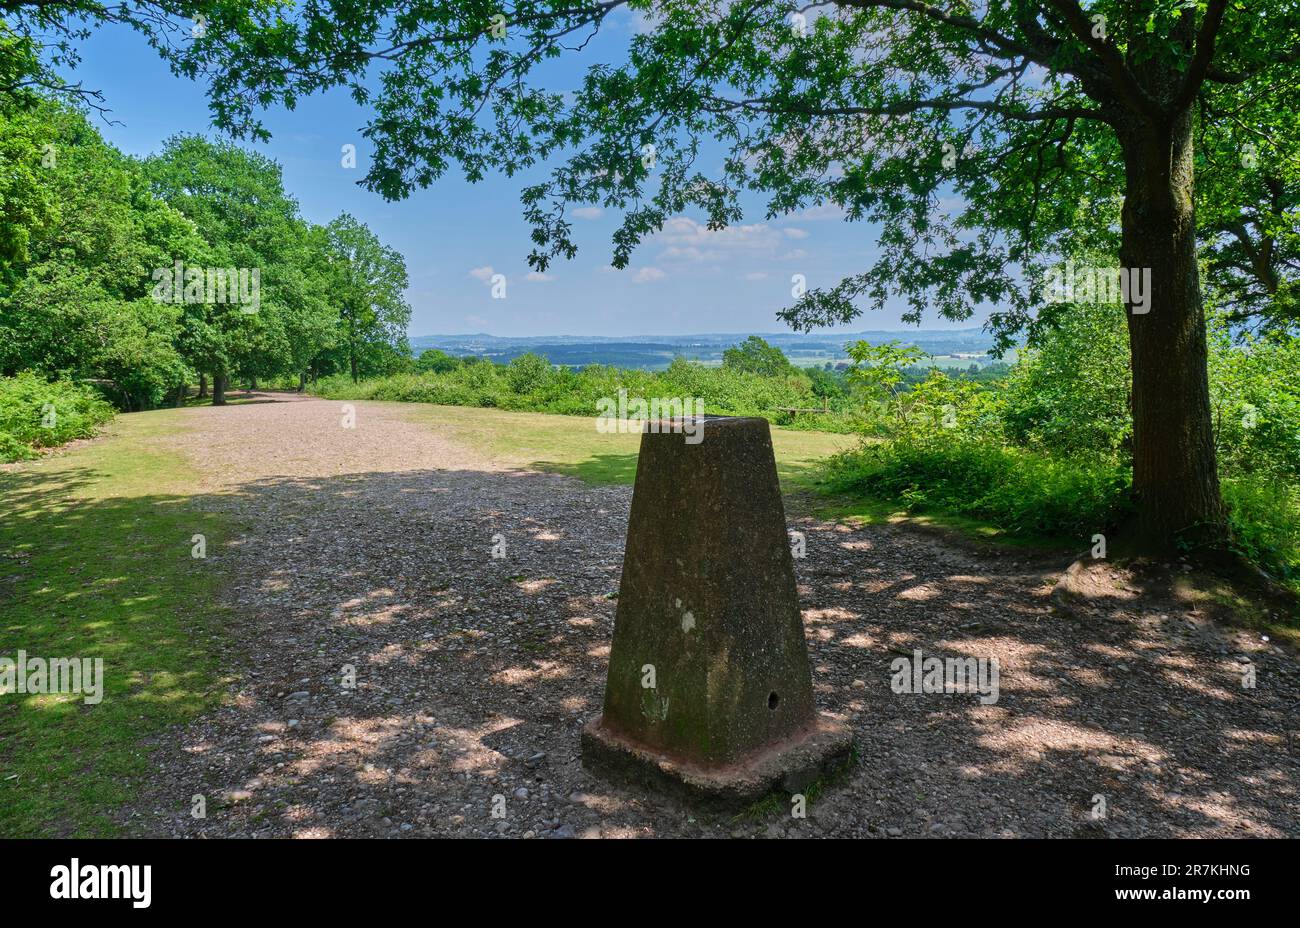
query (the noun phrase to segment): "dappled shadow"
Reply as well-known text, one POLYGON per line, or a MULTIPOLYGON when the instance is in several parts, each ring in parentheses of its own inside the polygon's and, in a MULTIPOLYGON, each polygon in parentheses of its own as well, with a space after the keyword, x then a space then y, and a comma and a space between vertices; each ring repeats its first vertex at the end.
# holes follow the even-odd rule
POLYGON ((1067 563, 1014 551, 971 552, 899 527, 865 530, 810 524, 809 555, 801 571, 801 596, 818 604, 804 615, 819 671, 819 697, 826 707, 848 708, 863 739, 865 775, 823 805, 820 816, 855 818, 908 834, 1133 835, 1219 834, 1296 835, 1299 792, 1294 747, 1295 659, 1252 634, 1220 628, 1183 603, 1137 588, 1132 599, 1065 614, 1054 610, 1049 590, 1067 563), (897 695, 890 689, 891 663, 918 650, 926 656, 998 658, 1001 696, 993 705, 981 705, 976 695, 897 695), (911 809, 873 820, 862 812, 911 794, 911 809), (1258 670, 1255 689, 1242 688, 1245 657, 1258 670), (846 647, 858 656, 845 662, 846 647))
MULTIPOLYGON (((503 820, 515 835, 526 829, 528 809, 566 800, 546 775, 556 768, 576 777, 576 729, 600 706, 602 669, 621 559, 626 490, 591 488, 552 474, 429 470, 308 478, 265 478, 191 501, 196 510, 231 515, 252 529, 214 554, 214 564, 237 578, 230 593, 241 617, 233 628, 242 683, 232 692, 232 703, 186 731, 183 746, 160 745, 160 760, 172 773, 149 801, 167 814, 166 829, 185 834, 369 835, 488 832, 503 820), (209 796, 209 817, 198 822, 186 815, 191 794, 209 796), (504 795, 511 812, 505 820, 491 818, 491 798, 504 795)), ((542 817, 531 822, 536 831, 550 830, 542 817)))
MULTIPOLYGON (((202 568, 222 571, 234 617, 223 629, 222 667, 238 676, 227 704, 155 743, 156 776, 121 818, 128 827, 155 834, 324 836, 510 834, 668 835, 740 831, 761 834, 1067 835, 1298 834, 1294 659, 1262 643, 1248 644, 1167 602, 1113 603, 1082 619, 1053 613, 1049 587, 1065 563, 1024 553, 974 552, 901 527, 850 528, 805 518, 791 523, 807 535, 807 558, 795 562, 819 704, 854 725, 862 760, 858 770, 813 806, 806 821, 785 816, 734 823, 688 815, 668 801, 609 787, 582 771, 577 754, 580 725, 600 711, 631 489, 586 485, 551 473, 430 469, 247 481, 233 492, 178 499, 89 500, 45 515, 49 545, 92 531, 104 545, 130 545, 131 520, 184 507, 187 531, 202 532, 208 518, 242 527, 210 547, 202 568), (900 695, 890 691, 891 662, 919 648, 928 656, 996 657, 1001 665, 998 702, 983 706, 974 695, 900 695), (1238 652, 1250 647, 1257 688, 1242 689, 1238 652), (193 795, 207 797, 207 818, 190 816, 193 795), (1090 817, 1100 795, 1107 816, 1090 817)), ((21 474, 23 497, 42 510, 65 493, 36 472, 21 474)))
MULTIPOLYGON (((271 403, 298 402, 309 402, 320 398, 309 394, 283 390, 228 390, 225 396, 227 406, 257 405, 271 403)), ((185 408, 200 408, 213 406, 210 393, 201 398, 196 395, 187 396, 184 404, 185 408)))

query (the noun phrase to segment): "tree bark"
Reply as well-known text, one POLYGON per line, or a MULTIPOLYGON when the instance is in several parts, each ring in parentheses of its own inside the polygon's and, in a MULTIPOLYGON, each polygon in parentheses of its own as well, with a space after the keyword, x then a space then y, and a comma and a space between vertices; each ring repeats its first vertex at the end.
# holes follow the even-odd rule
POLYGON ((228 384, 228 377, 223 374, 213 374, 212 399, 212 405, 217 406, 222 406, 226 405, 226 391, 228 384))
POLYGON ((1129 294, 1128 328, 1132 360, 1133 488, 1137 506, 1136 539, 1142 550, 1165 553, 1174 550, 1179 540, 1216 546, 1229 538, 1217 470, 1207 372, 1207 342, 1196 252, 1191 117, 1186 112, 1166 127, 1137 120, 1119 127, 1128 184, 1122 217, 1121 265, 1132 275, 1135 270, 1150 268, 1150 295, 1144 314, 1129 294))
POLYGON ((300 371, 299 382, 297 392, 300 394, 304 392, 307 381, 307 376, 306 371, 300 371))
POLYGON ((208 397, 208 382, 206 373, 200 373, 198 398, 201 399, 208 397))

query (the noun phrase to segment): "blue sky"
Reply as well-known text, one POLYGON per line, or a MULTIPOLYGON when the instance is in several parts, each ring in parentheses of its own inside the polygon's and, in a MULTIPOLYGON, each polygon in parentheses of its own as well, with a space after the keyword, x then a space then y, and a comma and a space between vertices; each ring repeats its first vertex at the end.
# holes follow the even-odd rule
MULTIPOLYGON (((273 140, 257 148, 283 165, 286 188, 299 200, 305 218, 323 224, 346 210, 369 225, 382 239, 405 256, 410 277, 411 335, 483 333, 512 336, 573 334, 614 335, 784 331, 774 313, 790 303, 791 275, 803 273, 810 287, 829 285, 871 263, 876 229, 864 223, 847 224, 831 209, 818 209, 766 223, 758 199, 742 224, 711 234, 690 214, 673 218, 661 233, 643 243, 625 272, 610 269, 610 238, 619 218, 606 210, 578 211, 578 257, 554 263, 542 280, 530 274, 525 260, 531 245, 518 197, 530 177, 493 177, 471 185, 453 170, 430 187, 394 204, 357 186, 371 151, 361 132, 368 115, 341 90, 303 100, 295 111, 273 110, 264 118, 273 140), (493 299, 489 281, 498 272, 506 277, 506 299, 493 299), (342 167, 342 147, 356 145, 357 168, 342 167)), ((108 140, 129 154, 146 156, 177 132, 211 133, 203 86, 174 76, 149 47, 130 30, 111 28, 100 31, 83 45, 83 61, 74 78, 103 91, 116 124, 99 126, 108 140)), ((611 33, 588 55, 552 65, 555 82, 574 87, 595 54, 615 55, 636 26, 630 13, 618 11, 611 33)), ((900 306, 862 315, 851 329, 900 329, 900 306)), ((984 322, 979 316, 957 325, 927 318, 925 328, 966 327, 984 322)))

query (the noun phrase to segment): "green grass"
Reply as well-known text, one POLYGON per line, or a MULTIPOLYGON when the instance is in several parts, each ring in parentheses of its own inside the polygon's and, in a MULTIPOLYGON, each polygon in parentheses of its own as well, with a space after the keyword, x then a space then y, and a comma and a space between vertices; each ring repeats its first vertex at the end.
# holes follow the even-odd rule
MULTIPOLYGON (((422 404, 400 404, 411 420, 437 426, 452 439, 509 464, 569 475, 595 485, 628 485, 634 482, 640 437, 636 434, 603 434, 596 431, 593 418, 494 409, 422 404)), ((771 428, 779 478, 786 493, 814 488, 820 460, 857 444, 855 437, 839 434, 771 428)))
POLYGON ((15 659, 20 648, 30 656, 104 659, 103 701, 89 706, 77 695, 0 694, 0 837, 111 836, 123 830, 112 814, 130 800, 150 774, 147 739, 215 704, 223 682, 216 677, 218 611, 214 606, 220 560, 219 548, 230 527, 216 516, 197 511, 187 500, 195 475, 183 461, 158 446, 157 438, 180 426, 179 413, 170 410, 118 417, 106 439, 0 471, 0 654, 15 659), (191 535, 206 535, 208 559, 191 558, 191 535))

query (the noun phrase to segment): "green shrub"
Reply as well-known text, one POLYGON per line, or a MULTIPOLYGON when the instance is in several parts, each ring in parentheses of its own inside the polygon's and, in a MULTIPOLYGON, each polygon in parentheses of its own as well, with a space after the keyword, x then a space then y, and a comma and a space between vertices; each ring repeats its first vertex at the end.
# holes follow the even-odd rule
POLYGON ((552 366, 546 358, 531 352, 515 357, 506 367, 505 376, 511 390, 518 395, 531 394, 540 390, 545 386, 552 373, 552 366))
POLYGON ((1223 494, 1229 509, 1235 544, 1244 556, 1283 582, 1300 590, 1300 488, 1293 484, 1252 476, 1226 479, 1222 481, 1223 494))
POLYGON ((31 459, 37 456, 31 447, 21 442, 9 433, 0 431, 0 463, 31 459))
POLYGON ((1130 477, 1125 468, 1105 461, 1067 461, 991 442, 958 439, 950 441, 903 440, 864 444, 861 448, 833 457, 827 464, 828 489, 834 492, 859 493, 901 504, 910 511, 948 512, 983 521, 1014 534, 1087 538, 1119 522, 1129 510, 1130 477))
POLYGON ((1300 356, 1300 338, 1279 332, 1263 338, 1242 335, 1238 344, 1231 344, 1227 330, 1217 319, 1211 327, 1210 378, 1217 450, 1221 472, 1226 476, 1255 475, 1300 484, 1300 356))
POLYGON ((0 378, 0 459, 8 461, 32 457, 35 449, 54 447, 74 439, 92 436, 98 426, 110 420, 114 414, 113 407, 91 388, 66 381, 48 381, 33 372, 23 372, 13 377, 0 378))
POLYGON ((1113 457, 1125 454, 1131 437, 1129 352, 1123 306, 1107 304, 1081 304, 1059 314, 1059 327, 1045 332, 1021 353, 1007 380, 1004 395, 1003 425, 1008 438, 1016 444, 1050 454, 1069 455, 1102 453, 1113 457))

